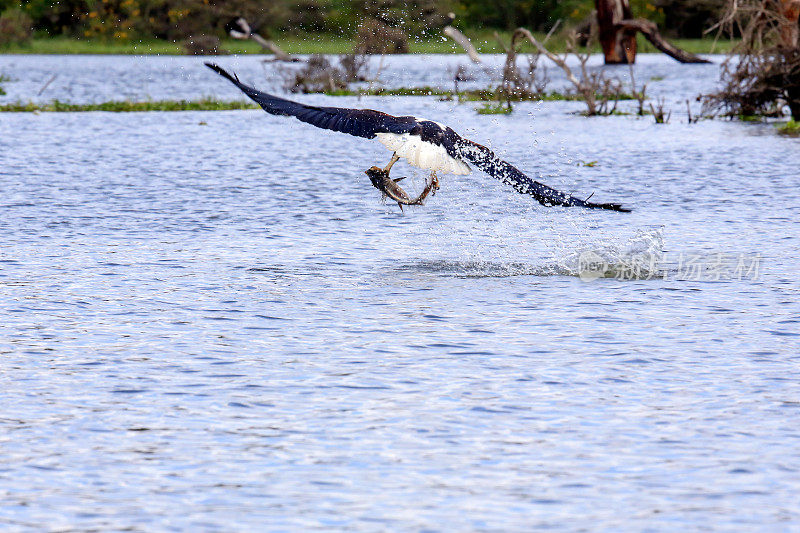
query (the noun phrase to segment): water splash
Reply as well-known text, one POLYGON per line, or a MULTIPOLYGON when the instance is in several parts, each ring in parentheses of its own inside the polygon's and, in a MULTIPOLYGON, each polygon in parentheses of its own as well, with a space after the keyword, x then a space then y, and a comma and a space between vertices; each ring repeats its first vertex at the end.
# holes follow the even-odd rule
POLYGON ((400 265, 397 270, 424 272, 448 276, 470 278, 528 276, 573 276, 588 281, 600 278, 614 278, 622 280, 641 280, 663 278, 665 274, 662 264, 664 256, 663 235, 663 227, 638 231, 632 238, 620 243, 585 244, 563 255, 559 253, 542 262, 528 262, 519 260, 499 261, 490 261, 475 259, 427 259, 400 265))
POLYGON ((630 239, 620 244, 614 243, 606 243, 581 247, 581 249, 567 255, 558 263, 568 275, 575 275, 586 281, 602 278, 613 278, 623 280, 635 280, 663 278, 665 274, 663 267, 664 253, 663 227, 640 230, 630 239))

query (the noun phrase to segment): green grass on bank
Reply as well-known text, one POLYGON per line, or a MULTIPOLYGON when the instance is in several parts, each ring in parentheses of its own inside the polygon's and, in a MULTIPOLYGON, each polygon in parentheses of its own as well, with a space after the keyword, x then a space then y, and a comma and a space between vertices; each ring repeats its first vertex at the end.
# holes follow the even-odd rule
MULTIPOLYGON (((174 100, 135 102, 127 101, 113 101, 95 104, 72 104, 55 100, 48 103, 15 103, 0 105, 0 112, 90 112, 94 111, 115 112, 180 111, 216 111, 250 109, 260 109, 257 105, 248 101, 222 101, 211 98, 205 98, 196 101, 174 100)), ((356 91, 344 90, 324 93, 329 96, 436 96, 443 99, 467 102, 476 101, 489 102, 484 108, 489 109, 494 105, 499 108, 506 105, 497 103, 497 93, 489 90, 478 90, 462 91, 456 94, 449 91, 427 87, 414 88, 378 89, 356 91)), ((508 99, 515 102, 524 101, 574 101, 581 100, 580 96, 574 94, 553 92, 541 95, 532 94, 512 96, 508 99)), ((632 99, 630 95, 620 93, 618 100, 632 99)))
MULTIPOLYGON (((35 38, 25 44, 13 44, 0 47, 0 53, 11 54, 93 54, 144 55, 180 55, 185 53, 182 43, 153 39, 133 41, 110 41, 61 37, 35 38)), ((357 43, 352 38, 325 34, 292 35, 284 34, 273 39, 282 48, 291 54, 342 54, 351 52, 357 43)), ((716 45, 712 39, 675 39, 674 44, 692 53, 725 53, 732 47, 731 41, 719 41, 716 45)), ((438 38, 424 41, 410 41, 411 53, 464 53, 451 39, 438 38)), ((466 31, 480 53, 503 53, 502 49, 497 42, 492 31, 466 31)), ((229 39, 222 41, 222 48, 233 54, 260 54, 265 52, 254 42, 229 39)), ((554 37, 548 44, 555 53, 564 51, 564 42, 554 37)), ((657 52, 647 41, 639 37, 640 52, 657 52)), ((510 43, 511 32, 501 32, 501 38, 505 44, 510 43)), ((532 47, 526 44, 522 51, 529 51, 532 47)), ((545 36, 536 34, 540 39, 545 36)))
MULTIPOLYGON (((708 38, 704 39, 666 39, 671 43, 681 49, 693 54, 724 54, 731 51, 738 41, 726 40, 721 39, 715 42, 714 38, 708 38)), ((648 41, 639 35, 637 39, 638 41, 638 51, 642 53, 661 53, 648 41)))
POLYGON ((796 137, 800 137, 800 122, 799 122, 792 119, 787 122, 783 124, 778 125, 778 132, 782 135, 796 137))
POLYGON ((121 101, 114 101, 95 104, 70 104, 55 100, 49 103, 17 103, 0 105, 0 112, 89 112, 94 111, 117 112, 183 111, 214 111, 252 109, 259 109, 257 105, 251 102, 241 101, 221 101, 209 98, 195 101, 173 100, 141 102, 121 101))
POLYGON ((484 115, 510 114, 513 112, 513 108, 503 103, 499 103, 487 102, 482 106, 476 109, 476 113, 484 115))
MULTIPOLYGON (((498 100, 498 95, 496 91, 487 89, 475 89, 463 91, 456 93, 447 90, 425 86, 412 88, 404 87, 387 89, 381 88, 353 90, 347 89, 325 92, 329 96, 435 96, 447 99, 456 99, 460 101, 491 101, 498 100)), ((542 94, 533 93, 510 95, 508 100, 513 101, 580 101, 583 97, 574 93, 563 93, 554 91, 542 94)), ((620 93, 614 100, 630 100, 634 97, 627 93, 620 93)))

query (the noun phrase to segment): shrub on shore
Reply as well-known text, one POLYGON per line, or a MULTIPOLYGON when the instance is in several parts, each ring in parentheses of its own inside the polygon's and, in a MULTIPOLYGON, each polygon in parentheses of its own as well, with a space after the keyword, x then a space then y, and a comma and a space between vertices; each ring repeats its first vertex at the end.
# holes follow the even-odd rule
POLYGON ((184 43, 184 49, 188 55, 219 55, 228 53, 221 47, 220 39, 216 36, 200 34, 202 35, 193 36, 189 37, 184 43))
POLYGON ((25 43, 31 39, 33 22, 30 16, 20 9, 12 8, 4 11, 0 16, 0 46, 10 44, 14 44, 25 43))

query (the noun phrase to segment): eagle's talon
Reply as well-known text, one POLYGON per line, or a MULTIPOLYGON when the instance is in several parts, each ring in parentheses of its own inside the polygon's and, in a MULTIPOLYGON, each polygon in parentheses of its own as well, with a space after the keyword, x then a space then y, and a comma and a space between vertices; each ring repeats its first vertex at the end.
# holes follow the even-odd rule
POLYGON ((432 172, 431 177, 431 196, 435 196, 436 192, 440 189, 440 184, 435 172, 432 172))
POLYGON ((389 171, 398 158, 395 154, 387 167, 381 169, 374 166, 369 169, 365 172, 369 177, 373 186, 382 192, 382 199, 389 198, 397 202, 403 212, 403 205, 424 205, 424 200, 430 195, 439 189, 439 182, 434 171, 431 175, 430 180, 426 180, 426 184, 424 190, 415 199, 411 199, 407 193, 397 183, 405 178, 404 176, 393 180, 389 175, 389 171))

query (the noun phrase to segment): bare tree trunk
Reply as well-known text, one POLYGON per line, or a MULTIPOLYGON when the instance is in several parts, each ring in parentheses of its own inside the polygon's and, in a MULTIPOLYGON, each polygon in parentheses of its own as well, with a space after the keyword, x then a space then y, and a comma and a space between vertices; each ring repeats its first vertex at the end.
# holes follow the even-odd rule
POLYGON ((595 0, 599 32, 599 38, 605 58, 605 64, 634 64, 637 50, 636 37, 636 31, 617 26, 620 21, 634 18, 628 0, 595 0))
POLYGON ((800 46, 800 26, 798 20, 800 17, 800 0, 781 0, 781 10, 785 20, 781 29, 781 43, 783 47, 790 48, 795 48, 800 46))
MULTIPOLYGON (((708 63, 708 61, 680 49, 663 39, 659 32, 656 24, 645 19, 634 19, 630 7, 629 0, 595 0, 599 33, 599 38, 605 58, 605 64, 635 64, 637 50, 636 33, 641 32, 657 49, 683 63, 708 63)), ((781 0, 796 3, 800 4, 800 0, 781 0)))

